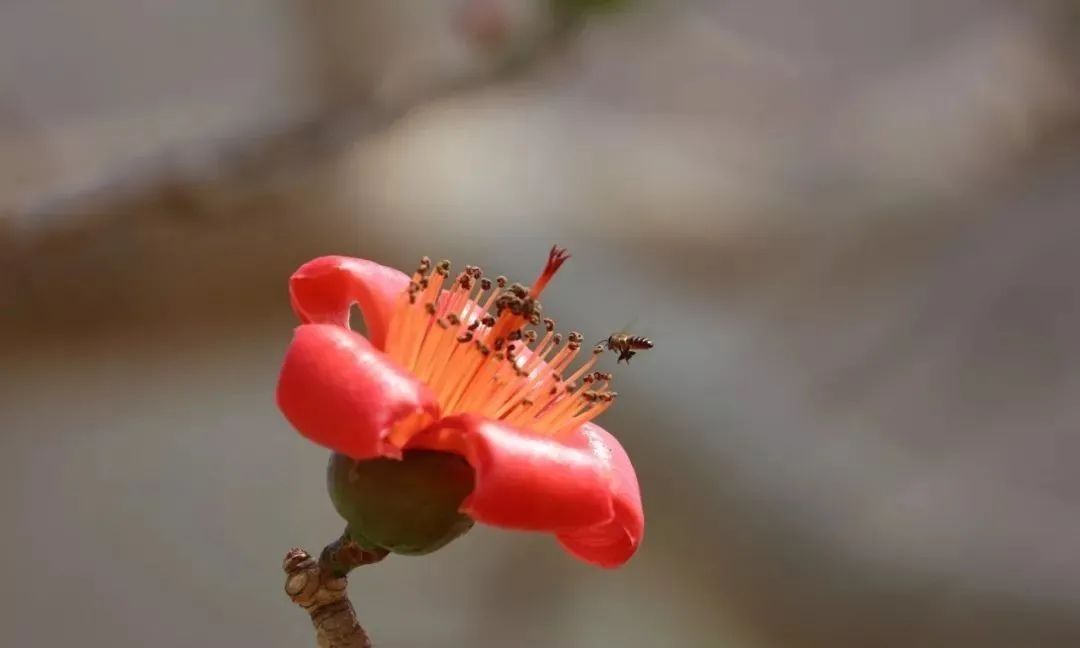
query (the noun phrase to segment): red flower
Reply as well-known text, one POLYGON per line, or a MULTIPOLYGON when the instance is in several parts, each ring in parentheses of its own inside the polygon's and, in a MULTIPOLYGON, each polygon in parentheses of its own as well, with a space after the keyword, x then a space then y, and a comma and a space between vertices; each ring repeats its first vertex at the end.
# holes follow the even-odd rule
POLYGON ((554 533, 567 551, 588 562, 609 568, 629 560, 642 539, 644 522, 636 474, 623 448, 610 434, 590 421, 614 403, 615 394, 607 388, 612 375, 590 370, 604 349, 598 346, 584 364, 572 372, 569 367, 581 348, 582 335, 571 332, 564 344, 551 319, 541 319, 538 297, 567 255, 554 247, 544 270, 531 288, 483 278, 479 268, 468 267, 454 280, 449 279, 449 262, 433 265, 425 257, 413 277, 367 260, 337 256, 320 257, 302 266, 290 279, 291 304, 301 321, 285 359, 277 392, 280 409, 301 434, 317 443, 356 460, 402 457, 403 451, 421 449, 461 455, 475 472, 473 489, 460 508, 471 519, 497 527, 554 533), (358 304, 368 329, 367 339, 348 328, 351 305, 358 304))

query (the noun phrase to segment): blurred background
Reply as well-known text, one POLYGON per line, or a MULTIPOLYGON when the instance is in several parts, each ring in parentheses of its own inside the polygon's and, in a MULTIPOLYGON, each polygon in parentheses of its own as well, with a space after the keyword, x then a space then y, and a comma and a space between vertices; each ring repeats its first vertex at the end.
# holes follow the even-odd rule
POLYGON ((428 559, 392 558, 351 578, 352 599, 377 646, 967 647, 1080 646, 1080 4, 1071 0, 637 0, 233 0, 4 0, 0 5, 0 502, 6 587, 0 597, 0 644, 15 646, 309 646, 310 622, 282 593, 281 556, 294 544, 316 551, 341 531, 322 486, 326 453, 293 433, 273 405, 277 368, 294 325, 285 285, 293 268, 316 255, 342 252, 408 268, 423 254, 530 281, 554 242, 575 255, 545 300, 546 311, 595 340, 629 324, 658 345, 618 373, 623 402, 600 421, 627 445, 639 471, 649 524, 640 554, 619 572, 600 571, 567 558, 549 538, 479 529, 428 559))

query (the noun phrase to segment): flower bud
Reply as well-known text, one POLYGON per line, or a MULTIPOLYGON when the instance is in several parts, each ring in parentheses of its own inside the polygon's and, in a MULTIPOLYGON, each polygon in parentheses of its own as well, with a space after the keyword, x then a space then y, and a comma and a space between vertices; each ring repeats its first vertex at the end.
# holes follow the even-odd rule
POLYGON ((433 552, 468 531, 474 524, 472 519, 459 512, 462 502, 473 489, 474 474, 470 465, 460 456, 436 451, 415 450, 405 452, 401 460, 383 458, 358 461, 339 453, 332 454, 328 465, 327 482, 331 500, 338 513, 346 520, 349 535, 364 548, 385 550, 403 555, 421 555, 433 552))

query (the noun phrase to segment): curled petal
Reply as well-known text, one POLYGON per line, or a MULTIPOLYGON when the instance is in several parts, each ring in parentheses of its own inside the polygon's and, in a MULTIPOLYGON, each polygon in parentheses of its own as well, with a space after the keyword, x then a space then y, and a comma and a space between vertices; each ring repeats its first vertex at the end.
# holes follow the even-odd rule
POLYGON ((293 309, 304 324, 315 323, 332 324, 345 328, 349 327, 350 306, 357 303, 363 315, 369 339, 379 349, 383 349, 396 301, 409 284, 410 278, 398 270, 367 260, 341 256, 325 256, 313 260, 300 267, 290 278, 290 293, 293 309))
POLYGON ((400 449, 390 436, 395 429, 416 429, 439 418, 437 400, 427 386, 418 381, 360 335, 346 328, 327 324, 306 324, 297 328, 285 359, 277 390, 278 405, 288 420, 304 436, 321 445, 358 460, 383 456, 400 457, 400 449))
POLYGON ((634 554, 642 539, 644 530, 644 517, 637 477, 629 458, 619 442, 605 430, 591 423, 585 423, 579 432, 587 440, 592 451, 607 467, 610 477, 609 487, 614 509, 614 517, 606 522, 587 528, 561 533, 557 537, 567 551, 583 560, 604 567, 616 567, 622 565, 634 554))
POLYGON ((476 474, 474 490, 461 506, 463 511, 477 521, 498 527, 521 530, 560 532, 590 528, 612 519, 613 513, 608 467, 591 451, 583 438, 570 443, 532 434, 496 421, 473 415, 459 415, 446 418, 438 425, 412 439, 411 446, 457 453, 471 464, 476 474))

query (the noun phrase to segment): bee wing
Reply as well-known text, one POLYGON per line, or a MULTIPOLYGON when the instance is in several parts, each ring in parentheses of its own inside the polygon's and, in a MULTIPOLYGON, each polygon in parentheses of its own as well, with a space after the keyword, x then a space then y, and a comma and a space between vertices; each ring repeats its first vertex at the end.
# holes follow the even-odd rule
POLYGON ((633 321, 625 327, 611 331, 609 335, 600 340, 597 344, 605 344, 611 337, 623 335, 633 335, 632 330, 638 319, 638 317, 634 317, 633 321))
POLYGON ((615 330, 615 334, 622 335, 627 335, 632 336, 637 335, 636 329, 640 316, 635 316, 627 325, 616 331, 615 330))

